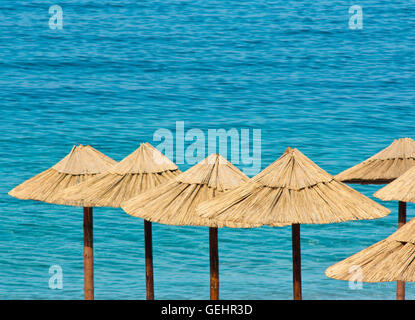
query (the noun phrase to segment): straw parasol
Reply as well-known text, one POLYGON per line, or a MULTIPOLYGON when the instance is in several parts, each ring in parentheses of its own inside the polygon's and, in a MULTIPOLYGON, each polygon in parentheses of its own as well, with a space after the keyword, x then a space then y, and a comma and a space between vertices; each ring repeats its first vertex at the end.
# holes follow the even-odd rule
POLYGON ((386 148, 364 161, 336 175, 336 179, 346 183, 367 184, 386 184, 391 182, 400 176, 413 166, 415 166, 415 141, 410 138, 402 138, 396 140, 386 148))
POLYGON ((415 202, 415 166, 407 171, 401 176, 375 193, 374 196, 384 201, 388 201, 395 200, 400 201, 404 203, 409 202, 415 202))
MULTIPOLYGON (((96 175, 105 171, 112 167, 116 162, 90 146, 79 145, 72 148, 71 152, 51 168, 39 174, 24 182, 10 191, 8 195, 25 200, 36 200, 56 204, 63 204, 58 199, 58 194, 66 188, 74 186, 83 181, 87 181, 96 175)), ((92 271, 93 263, 92 219, 92 208, 87 206, 83 208, 84 215, 83 219, 84 237, 84 279, 85 299, 93 299, 93 275, 92 271)))
POLYGON ((389 282, 394 281, 411 282, 415 282, 415 219, 412 220, 400 228, 388 237, 361 251, 348 258, 329 267, 326 271, 326 275, 331 278, 342 280, 369 282, 389 282))
MULTIPOLYGON (((368 159, 357 165, 342 172, 335 177, 337 179, 346 183, 367 184, 387 184, 399 177, 411 168, 415 166, 415 141, 410 138, 403 138, 396 140, 389 146, 368 159)), ((406 203, 402 201, 399 202, 398 228, 406 223, 406 203)), ((397 298, 400 299, 405 296, 405 283, 397 282, 397 298)))
MULTIPOLYGON (((395 200, 399 201, 399 224, 398 228, 402 227, 406 221, 406 202, 415 202, 415 167, 412 167, 401 176, 375 193, 374 196, 384 201, 388 201, 395 200)), ((397 299, 401 300, 405 299, 405 282, 398 282, 398 286, 397 295, 397 299)))
POLYGON ((281 224, 292 224, 294 299, 298 300, 302 298, 301 289, 301 261, 300 238, 300 224, 324 224, 340 222, 351 220, 372 219, 386 216, 390 211, 355 190, 340 182, 315 164, 298 150, 288 148, 281 157, 249 181, 221 196, 211 201, 202 203, 196 210, 202 217, 221 222, 231 222, 260 225, 277 226, 281 224))
POLYGON ((209 226, 210 256, 210 291, 211 299, 215 300, 219 299, 218 235, 217 228, 225 226, 240 227, 251 227, 250 225, 231 223, 219 223, 200 217, 195 213, 195 209, 198 204, 204 201, 209 200, 249 180, 250 179, 229 162, 221 156, 217 154, 212 154, 170 182, 165 184, 159 188, 150 191, 129 200, 122 204, 122 208, 130 215, 138 217, 154 222, 170 225, 178 225, 209 226))
MULTIPOLYGON (((120 207, 122 202, 160 185, 168 181, 181 173, 177 166, 159 151, 148 143, 142 143, 139 148, 129 155, 116 165, 107 171, 95 177, 76 186, 66 189, 59 194, 59 201, 65 205, 96 207, 120 207)), ((153 270, 152 247, 152 233, 151 222, 144 220, 145 247, 146 267, 146 295, 147 299, 154 299, 153 270)))

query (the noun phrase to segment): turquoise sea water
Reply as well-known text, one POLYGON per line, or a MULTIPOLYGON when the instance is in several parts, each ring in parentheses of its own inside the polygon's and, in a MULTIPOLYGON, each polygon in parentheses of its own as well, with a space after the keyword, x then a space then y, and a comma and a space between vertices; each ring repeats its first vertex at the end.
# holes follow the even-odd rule
MULTIPOLYGON (((116 160, 120 160, 146 141, 155 144, 152 133, 161 128, 174 129, 177 121, 184 121, 186 128, 262 129, 262 169, 274 161, 288 146, 297 147, 326 171, 335 174, 365 159, 400 137, 414 137, 415 93, 414 71, 415 5, 414 1, 362 1, 355 3, 340 1, 116 1, 3 1, 0 9, 0 299, 83 299, 82 209, 14 199, 6 193, 16 185, 51 166, 68 153, 74 143, 90 144, 116 160), (348 8, 354 4, 362 5, 364 18, 362 30, 350 30, 348 8), (50 5, 59 4, 63 10, 63 30, 51 30, 48 25, 50 5), (63 268, 63 290, 49 290, 49 267, 56 264, 63 268)), ((262 228, 248 230, 224 229, 219 232, 221 299, 288 299, 292 297, 290 228, 262 228)), ((364 284, 362 290, 350 290, 347 282, 325 278, 324 271, 328 266, 386 237, 397 228, 397 202, 385 202, 393 212, 384 219, 302 227, 303 295, 305 299, 395 299, 395 284, 364 284)), ((95 292, 96 299, 145 299, 143 231, 143 220, 126 215, 121 209, 98 208, 94 210, 95 292)), ((204 228, 153 225, 156 299, 208 299, 209 291, 208 230, 204 228)), ((358 190, 370 197, 380 186, 356 186, 358 190)), ((415 298, 415 284, 407 284, 407 298, 415 298)), ((413 218, 414 206, 408 205, 408 216, 413 218)), ((185 164, 179 167, 184 170, 190 166, 185 164)))

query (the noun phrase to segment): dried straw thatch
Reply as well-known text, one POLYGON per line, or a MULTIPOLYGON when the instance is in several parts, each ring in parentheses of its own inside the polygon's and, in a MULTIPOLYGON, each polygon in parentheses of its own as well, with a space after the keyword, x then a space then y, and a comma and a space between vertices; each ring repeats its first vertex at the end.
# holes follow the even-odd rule
POLYGON ((333 265, 326 270, 326 276, 340 280, 357 280, 356 275, 361 275, 361 281, 366 282, 379 282, 400 281, 411 282, 415 281, 415 219, 413 219, 403 226, 397 231, 387 238, 363 250, 344 260, 333 265), (357 268, 361 268, 359 274, 355 273, 357 268))
POLYGON ((338 174, 335 178, 340 181, 348 183, 367 184, 387 184, 400 176, 415 165, 415 141, 410 138, 403 138, 394 141, 392 144, 383 150, 364 161, 338 174))
POLYGON ((219 224, 200 217, 195 213, 195 209, 198 204, 204 201, 209 200, 249 180, 247 176, 220 155, 214 153, 173 180, 156 189, 147 192, 129 200, 122 204, 122 208, 130 215, 139 217, 152 222, 156 222, 171 225, 191 225, 215 227, 229 226, 234 227, 251 227, 250 225, 230 223, 228 224, 219 224))
POLYGON ((177 166, 159 151, 148 143, 142 143, 140 147, 116 165, 107 171, 83 183, 65 190, 59 195, 59 200, 61 204, 77 206, 92 207, 120 207, 122 202, 161 184, 166 182, 181 173, 177 166))
POLYGON ((391 211, 335 179, 296 149, 288 148, 282 156, 259 174, 247 182, 221 196, 211 201, 202 203, 196 210, 202 217, 220 221, 275 226, 281 224, 322 224, 364 219, 373 219, 386 216, 391 211))
POLYGON ((24 200, 28 199, 41 201, 51 203, 59 203, 57 197, 62 190, 88 180, 94 176, 107 170, 117 163, 116 162, 90 146, 79 145, 73 147, 70 153, 52 167, 24 182, 10 191, 8 195, 24 200))
POLYGON ((415 202, 415 166, 407 171, 401 176, 375 193, 374 196, 380 199, 385 201, 396 200, 404 202, 415 202))

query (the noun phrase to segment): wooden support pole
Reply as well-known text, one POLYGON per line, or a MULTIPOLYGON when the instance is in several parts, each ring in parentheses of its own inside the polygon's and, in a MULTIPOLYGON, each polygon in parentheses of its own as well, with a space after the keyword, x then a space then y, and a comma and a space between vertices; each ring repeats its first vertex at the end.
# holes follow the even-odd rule
POLYGON ((152 224, 150 221, 144 220, 144 226, 145 248, 145 253, 146 275, 146 300, 154 300, 154 288, 153 269, 153 265, 152 242, 152 224))
POLYGON ((93 263, 93 207, 84 207, 83 210, 84 215, 83 218, 84 240, 84 300, 94 300, 94 286, 93 263))
POLYGON ((210 262, 210 300, 219 300, 219 266, 218 243, 218 228, 209 227, 209 240, 210 262))
POLYGON ((292 244, 293 266, 293 292, 294 300, 302 300, 301 276, 301 256, 300 233, 300 224, 292 224, 292 244))
POLYGON ((399 208, 398 225, 398 229, 402 227, 405 223, 406 225, 406 202, 403 202, 399 201, 399 208))
MULTIPOLYGON (((403 202, 399 201, 399 208, 398 225, 398 229, 402 227, 406 222, 406 202, 403 202)), ((405 300, 405 282, 401 281, 397 281, 397 288, 396 299, 399 300, 405 300)))

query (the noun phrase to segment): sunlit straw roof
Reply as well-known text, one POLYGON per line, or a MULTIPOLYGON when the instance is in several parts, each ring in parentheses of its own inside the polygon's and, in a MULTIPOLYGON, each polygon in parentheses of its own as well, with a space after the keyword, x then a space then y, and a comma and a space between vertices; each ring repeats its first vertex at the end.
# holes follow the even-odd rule
POLYGON ((93 177, 98 174, 106 171, 116 164, 116 162, 90 146, 79 145, 72 148, 71 152, 51 168, 39 174, 24 182, 10 191, 8 195, 21 199, 26 199, 37 200, 52 203, 58 203, 57 195, 63 190, 69 187, 76 185, 93 177))
POLYGON ((333 265, 326 270, 326 276, 340 280, 360 280, 364 282, 377 282, 400 281, 410 282, 415 281, 415 219, 413 219, 387 238, 353 255, 348 258, 333 265))
POLYGON ((202 218, 195 214, 195 209, 198 204, 204 201, 209 200, 249 180, 249 178, 233 165, 221 156, 217 154, 213 154, 186 171, 170 182, 143 194, 131 199, 123 204, 122 207, 128 214, 142 218, 149 221, 172 225, 195 225, 215 227, 229 226, 236 227, 248 227, 242 224, 230 223, 229 225, 225 224, 219 224, 202 218))
POLYGON ((415 166, 407 171, 401 176, 375 193, 374 196, 382 200, 386 201, 395 200, 405 202, 415 202, 415 166))
POLYGON ((410 138, 403 138, 394 141, 391 145, 364 161, 338 174, 335 179, 349 183, 372 184, 384 184, 392 181, 400 176, 415 165, 415 141, 410 138))
POLYGON ((177 166, 159 151, 148 143, 142 143, 139 148, 107 171, 81 184, 63 191, 60 195, 59 199, 61 204, 89 207, 120 207, 121 203, 139 194, 164 183, 181 173, 177 166))
POLYGON ((388 209, 373 201, 362 194, 335 179, 296 149, 288 148, 281 157, 249 181, 223 195, 199 205, 197 211, 202 217, 223 222, 232 222, 256 225, 303 224, 322 224, 339 222, 351 220, 372 219, 383 217, 390 213, 388 209))

